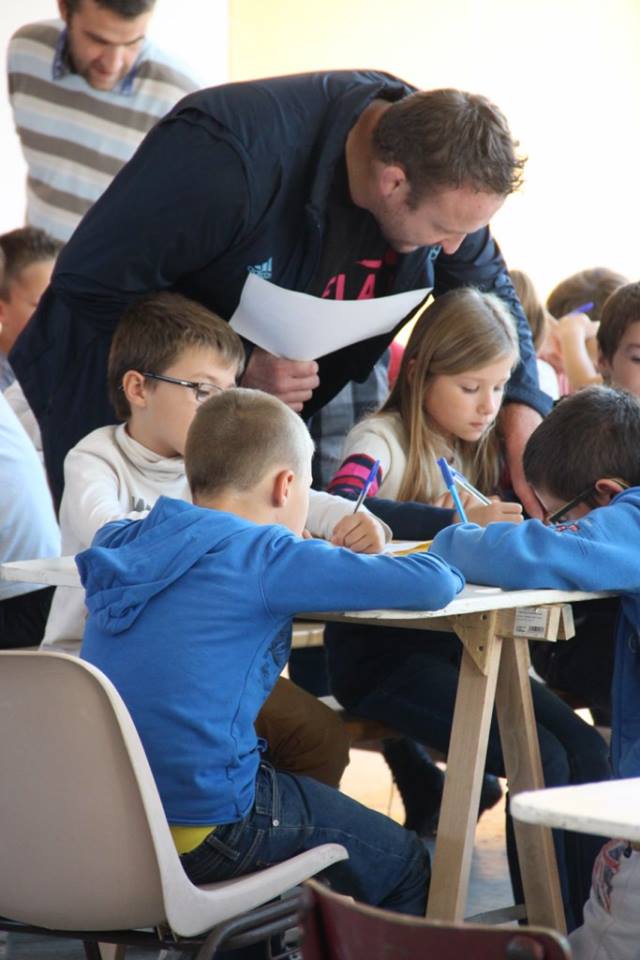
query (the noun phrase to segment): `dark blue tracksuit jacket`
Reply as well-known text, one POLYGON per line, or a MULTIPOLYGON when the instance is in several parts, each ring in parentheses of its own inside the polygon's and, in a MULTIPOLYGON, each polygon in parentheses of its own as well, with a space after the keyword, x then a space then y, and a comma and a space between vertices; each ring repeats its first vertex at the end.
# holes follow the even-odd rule
MULTIPOLYGON (((12 351, 11 362, 41 427, 46 463, 56 498, 62 489, 62 462, 67 451, 86 433, 115 419, 105 390, 106 362, 112 333, 127 304, 144 294, 169 288, 193 298, 228 319, 236 307, 248 270, 254 269, 285 289, 305 290, 321 260, 327 201, 337 162, 343 157, 346 137, 360 114, 376 98, 397 100, 412 92, 412 87, 387 74, 369 71, 336 71, 231 84, 200 91, 183 99, 152 131, 78 227, 60 257, 51 285, 28 327, 12 351)), ((444 255, 436 245, 401 257, 392 293, 433 285, 437 294, 466 283, 496 292, 510 304, 518 321, 522 361, 511 379, 506 397, 547 413, 549 399, 539 391, 531 337, 498 249, 487 227, 467 237, 455 255, 444 255)), ((394 331, 325 356, 320 363, 320 386, 306 406, 305 416, 320 408, 350 380, 363 380, 394 335, 394 331)))

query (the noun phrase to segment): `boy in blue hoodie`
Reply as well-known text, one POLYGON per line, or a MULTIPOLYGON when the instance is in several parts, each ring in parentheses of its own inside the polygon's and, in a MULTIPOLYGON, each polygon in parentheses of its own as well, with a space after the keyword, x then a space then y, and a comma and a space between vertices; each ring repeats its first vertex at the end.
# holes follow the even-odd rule
MULTIPOLYGON (((518 526, 497 522, 484 529, 467 523, 443 529, 434 540, 432 552, 460 568, 469 581, 506 588, 548 588, 614 591, 622 595, 618 614, 612 701, 612 763, 615 777, 640 776, 640 551, 640 400, 634 395, 595 385, 563 400, 531 436, 524 454, 525 475, 547 514, 547 524, 531 519, 518 526)), ((595 866, 590 898, 584 912, 585 924, 571 935, 574 954, 580 960, 603 958, 618 960, 638 957, 637 945, 640 938, 640 854, 621 840, 605 846, 595 866)))
POLYGON ((261 760, 261 747, 254 729, 255 718, 288 658, 293 613, 386 607, 435 610, 449 603, 464 585, 462 577, 439 559, 422 553, 405 557, 367 556, 302 537, 311 481, 312 442, 302 421, 280 401, 257 391, 232 389, 210 399, 199 409, 189 431, 185 459, 194 505, 162 497, 144 520, 109 523, 96 536, 93 547, 77 556, 89 611, 81 655, 107 673, 121 694, 140 733, 171 827, 192 830, 194 845, 181 859, 192 881, 201 884, 240 875, 329 841, 343 843, 350 859, 326 871, 334 888, 368 903, 418 915, 424 912, 429 870, 428 855, 416 835, 325 785, 308 778, 278 771, 261 760))

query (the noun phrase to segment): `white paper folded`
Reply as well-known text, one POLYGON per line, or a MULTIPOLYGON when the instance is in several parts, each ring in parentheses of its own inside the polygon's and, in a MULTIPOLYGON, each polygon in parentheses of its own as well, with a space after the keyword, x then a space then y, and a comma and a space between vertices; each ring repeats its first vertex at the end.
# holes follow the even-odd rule
POLYGON ((273 355, 294 360, 313 360, 354 343, 388 332, 421 303, 431 291, 427 288, 374 299, 352 301, 325 299, 279 287, 249 272, 237 308, 229 322, 237 333, 273 355))

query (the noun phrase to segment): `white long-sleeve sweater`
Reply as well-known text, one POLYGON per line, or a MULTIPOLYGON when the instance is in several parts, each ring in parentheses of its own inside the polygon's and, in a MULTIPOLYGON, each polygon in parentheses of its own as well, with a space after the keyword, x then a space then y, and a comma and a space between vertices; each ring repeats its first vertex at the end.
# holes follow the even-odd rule
MULTIPOLYGON (((161 495, 191 501, 182 457, 164 458, 140 444, 129 435, 124 424, 99 428, 85 437, 68 453, 64 463, 65 485, 60 511, 63 555, 75 554, 89 547, 97 531, 108 522, 121 518, 140 519, 146 515, 161 495)), ((77 654, 81 643, 86 613, 82 588, 58 587, 55 593, 42 645, 42 649, 55 649, 77 654)), ((313 535, 329 539, 336 525, 342 517, 353 512, 353 502, 329 494, 311 491, 307 527, 313 535)), ((388 539, 392 532, 383 524, 388 539)))

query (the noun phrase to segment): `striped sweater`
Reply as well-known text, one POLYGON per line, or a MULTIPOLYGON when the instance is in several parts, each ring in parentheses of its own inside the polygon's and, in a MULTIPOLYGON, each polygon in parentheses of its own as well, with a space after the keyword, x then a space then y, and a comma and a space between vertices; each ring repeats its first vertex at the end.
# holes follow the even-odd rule
POLYGON ((66 31, 62 21, 51 20, 25 25, 16 32, 10 41, 7 58, 9 94, 16 127, 28 168, 26 222, 49 232, 54 237, 66 242, 84 214, 105 190, 113 178, 132 155, 148 130, 184 96, 199 85, 168 55, 146 41, 133 68, 112 91, 95 90, 80 76, 72 71, 66 49, 66 31))

